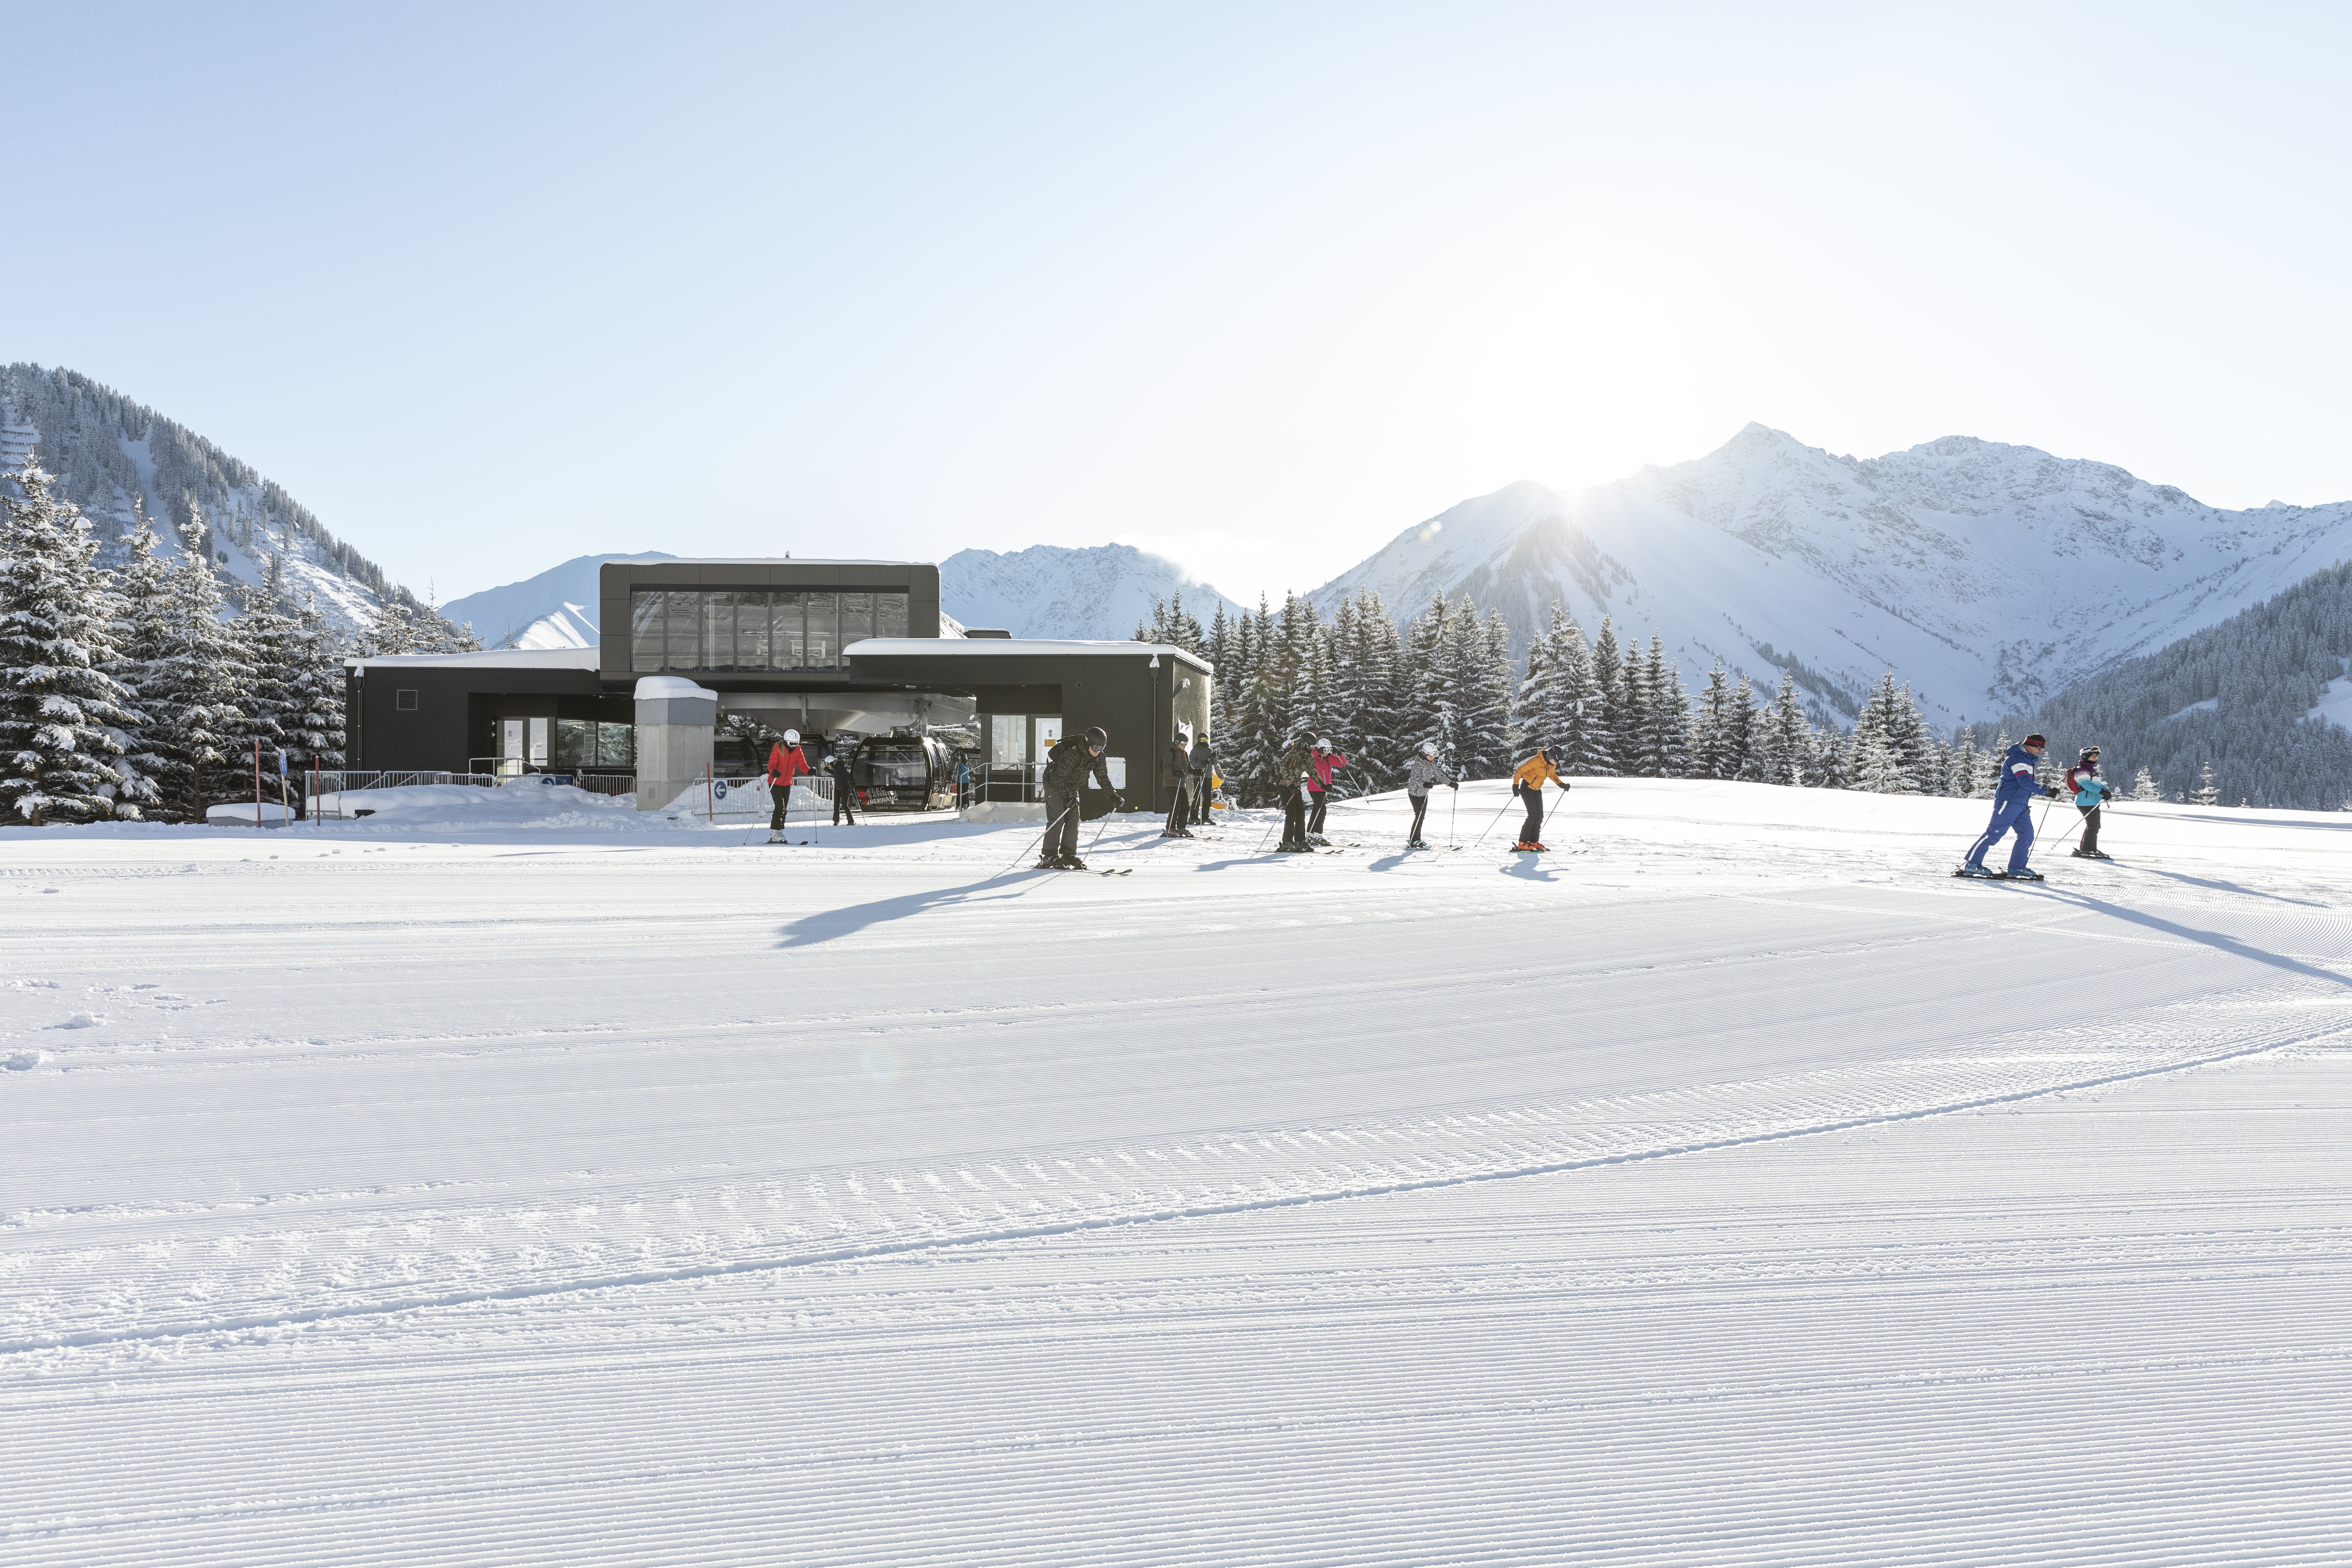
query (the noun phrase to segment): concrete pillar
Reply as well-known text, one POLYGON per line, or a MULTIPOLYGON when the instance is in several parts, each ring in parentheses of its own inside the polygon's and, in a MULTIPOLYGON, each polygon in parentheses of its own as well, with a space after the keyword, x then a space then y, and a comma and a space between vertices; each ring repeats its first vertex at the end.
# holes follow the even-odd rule
POLYGON ((636 808, 642 810, 662 809, 690 785, 700 784, 712 763, 718 694, 679 676, 642 677, 635 686, 636 808))

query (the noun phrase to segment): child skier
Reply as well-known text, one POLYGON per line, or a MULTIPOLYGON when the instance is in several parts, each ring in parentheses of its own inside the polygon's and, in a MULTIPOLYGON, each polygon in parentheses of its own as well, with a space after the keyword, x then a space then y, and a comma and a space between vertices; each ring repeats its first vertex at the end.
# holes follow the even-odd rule
POLYGON ((1546 847, 1539 840, 1543 815, 1542 792, 1546 784, 1558 781, 1564 792, 1570 787, 1567 780, 1559 775, 1544 748, 1538 747, 1533 755, 1521 764, 1512 776, 1514 793, 1525 802, 1526 816, 1519 840, 1513 852, 1546 852, 1546 847))
POLYGON ((2101 823, 2100 807, 2112 788, 2098 773, 2099 747, 2093 746, 2082 750, 2077 764, 2066 770, 2065 784, 2084 820, 2081 844, 2072 852, 2074 857, 2105 859, 2113 858, 2097 848, 2097 840, 2101 823))
POLYGON ((2047 747, 2046 738, 2035 732, 2011 747, 2004 758, 1992 816, 1987 830, 1969 851, 1964 865, 1955 875, 1985 878, 2000 878, 1983 864, 1984 857, 2006 833, 2015 834, 2007 875, 2010 879, 2039 881, 2045 879, 2026 866, 2034 835, 2030 808, 2038 793, 2055 798, 2058 789, 2038 790, 2035 783, 2036 766, 2047 747))
POLYGON ((1419 756, 1409 765, 1405 785, 1414 814, 1406 848, 1429 848, 1421 836, 1431 784, 1441 782, 1458 792, 1458 782, 1447 777, 1438 760, 1439 749, 1435 742, 1423 742, 1419 756))
POLYGON ((765 767, 772 799, 770 844, 785 844, 783 830, 793 779, 811 771, 809 762, 800 747, 800 738, 797 730, 787 729, 780 741, 772 747, 765 767))

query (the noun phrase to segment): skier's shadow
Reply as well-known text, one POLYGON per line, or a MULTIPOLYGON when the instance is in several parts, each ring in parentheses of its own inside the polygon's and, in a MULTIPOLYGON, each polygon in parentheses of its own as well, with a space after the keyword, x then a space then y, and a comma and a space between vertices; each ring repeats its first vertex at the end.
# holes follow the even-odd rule
POLYGON ((1004 872, 975 882, 835 909, 816 910, 786 925, 778 946, 784 949, 805 947, 845 937, 887 921, 911 917, 931 908, 988 905, 1019 898, 1041 883, 1038 878, 1018 882, 1003 881, 1004 872))
POLYGON ((2305 908, 2326 909, 2332 906, 2312 900, 2304 900, 2249 889, 2220 879, 2200 878, 2145 866, 2131 866, 2130 869, 2186 883, 2202 888, 2284 902, 2305 908))
POLYGON ((2056 900, 2074 902, 2124 921, 2210 947, 2216 951, 2351 989, 2352 977, 2250 945, 2235 938, 2220 933, 2198 930, 2146 912, 2076 892, 2050 889, 2045 887, 2041 891, 2056 900))

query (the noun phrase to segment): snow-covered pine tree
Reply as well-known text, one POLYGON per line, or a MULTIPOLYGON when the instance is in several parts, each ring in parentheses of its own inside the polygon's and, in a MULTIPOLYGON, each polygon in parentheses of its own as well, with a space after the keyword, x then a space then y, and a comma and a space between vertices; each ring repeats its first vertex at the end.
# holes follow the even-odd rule
MULTIPOLYGON (((1886 736, 1898 764, 1916 793, 1933 794, 1942 775, 1942 762, 1936 739, 1919 710, 1907 680, 1894 691, 1889 702, 1886 736)), ((1892 682, 1891 670, 1886 680, 1892 682)))
POLYGON ((1247 628, 1248 659, 1234 705, 1236 723, 1219 748, 1221 766, 1229 779, 1237 782, 1243 805, 1270 805, 1278 795, 1277 772, 1286 740, 1293 669, 1286 654, 1279 623, 1263 595, 1247 628))
POLYGON ((1514 765, 1510 717, 1512 681, 1508 628, 1498 612, 1490 612, 1483 622, 1477 618, 1475 608, 1466 598, 1461 601, 1457 648, 1464 697, 1462 754, 1465 777, 1507 778, 1514 765))
POLYGON ((16 493, 0 490, 0 821, 38 826, 139 817, 140 775, 122 767, 134 717, 132 694, 107 668, 115 658, 112 595, 96 563, 97 545, 78 509, 52 495, 50 477, 29 460, 9 476, 16 493))
MULTIPOLYGON (((1617 754, 1625 776, 1657 777, 1658 755, 1663 738, 1657 727, 1667 720, 1658 699, 1664 675, 1663 663, 1654 668, 1645 660, 1639 638, 1627 638, 1624 648, 1622 677, 1622 699, 1617 705, 1617 754)), ((1686 724, 1687 716, 1676 716, 1686 724)))
POLYGON ((1448 641, 1455 616, 1442 590, 1433 596, 1430 607, 1408 626, 1404 635, 1406 696, 1404 732, 1409 749, 1416 751, 1423 741, 1435 741, 1449 766, 1460 766, 1458 705, 1445 689, 1448 641))
POLYGON ((370 657, 389 657, 432 650, 420 648, 419 630, 415 617, 407 605, 397 595, 387 595, 380 602, 371 617, 363 640, 363 652, 370 657))
POLYGON ((1690 777, 1690 717, 1694 706, 1682 679, 1679 663, 1670 659, 1664 665, 1664 683, 1660 700, 1664 710, 1660 731, 1666 749, 1661 752, 1659 777, 1690 777))
POLYGON ((1575 771, 1593 776, 1619 776, 1622 771, 1619 735, 1625 697, 1622 661, 1612 617, 1604 614, 1602 625, 1593 642, 1590 662, 1591 697, 1583 718, 1580 752, 1575 771))
POLYGON ((2137 772, 2129 797, 2134 802, 2159 802, 2162 798, 2160 790, 2147 767, 2143 766, 2137 772))
POLYGON ((1542 722, 1556 766, 1564 773, 1577 772, 1583 753, 1584 715, 1592 703, 1591 658, 1579 625, 1561 605, 1555 602, 1545 637, 1548 648, 1549 700, 1542 722))
POLYGON ((1798 696, 1793 675, 1785 670, 1764 724, 1765 777, 1772 783, 1801 786, 1813 779, 1810 765, 1813 750, 1811 730, 1798 696))
POLYGON ((138 637, 123 649, 124 666, 133 676, 149 749, 159 760, 155 781, 162 794, 162 811, 171 819, 202 822, 207 800, 239 798, 247 792, 236 787, 250 766, 236 752, 245 716, 237 696, 247 688, 254 673, 242 656, 239 640, 222 621, 223 596, 211 562, 201 547, 203 532, 191 530, 187 546, 167 570, 169 591, 161 618, 152 626, 137 626, 138 637))
POLYGON ((1731 689, 1727 672, 1718 658, 1713 663, 1705 685, 1696 697, 1691 722, 1691 773, 1696 777, 1717 780, 1733 776, 1730 706, 1731 689))
POLYGON ((1759 742, 1762 719, 1749 679, 1743 670, 1735 685, 1727 714, 1727 750, 1729 778, 1754 782, 1766 778, 1759 742))
POLYGON ((1859 721, 1849 737, 1845 772, 1848 777, 1846 788, 1874 793, 1899 794, 1914 793, 1884 731, 1877 723, 1859 721))
POLYGON ((1210 637, 1209 658, 1214 668, 1210 711, 1210 727, 1213 739, 1221 749, 1233 716, 1233 696, 1240 688, 1243 665, 1239 627, 1245 631, 1246 616, 1228 618, 1221 603, 1213 618, 1210 637))
MULTIPOLYGON (((1289 721, 1286 731, 1286 743, 1311 744, 1327 738, 1338 742, 1337 707, 1329 630, 1318 622, 1308 632, 1294 685, 1289 721)), ((1313 617, 1316 614, 1310 604, 1307 613, 1313 617)))
POLYGON ((1850 788, 1849 761, 1850 737, 1832 727, 1814 734, 1811 741, 1811 758, 1807 771, 1820 787, 1831 789, 1850 788))
POLYGON ((156 552, 158 542, 140 500, 133 498, 133 525, 120 536, 122 569, 113 575, 113 648, 107 668, 130 693, 136 724, 126 732, 126 752, 119 765, 136 776, 135 799, 147 805, 161 803, 158 783, 165 761, 150 745, 145 699, 140 695, 140 668, 132 649, 159 644, 171 613, 171 586, 166 564, 156 552))
POLYGON ((1514 767, 1553 742, 1549 725, 1554 704, 1553 689, 1554 679, 1549 663, 1552 648, 1547 636, 1530 637, 1527 650, 1525 672, 1514 694, 1511 726, 1514 736, 1512 760, 1514 767))
POLYGON ((1182 606, 1181 589, 1171 591, 1164 641, 1197 657, 1206 658, 1206 638, 1201 622, 1182 606))
POLYGON ((1692 704, 1682 684, 1679 664, 1665 658, 1662 637, 1654 631, 1642 668, 1643 694, 1641 710, 1643 773, 1647 776, 1665 778, 1692 777, 1696 767, 1692 753, 1692 704))
POLYGON ((2200 805, 2212 806, 2218 804, 2220 794, 2213 781, 2211 763, 2209 759, 2201 766, 2200 786, 2190 795, 2190 799, 2200 805))
POLYGON ((310 595, 295 617, 280 722, 291 764, 315 763, 322 770, 340 770, 344 764, 343 741, 345 729, 344 671, 337 641, 310 595))
POLYGON ((273 556, 262 584, 248 596, 249 607, 230 625, 243 657, 254 670, 242 696, 243 719, 236 738, 247 748, 258 742, 265 769, 275 771, 275 753, 284 745, 285 721, 298 654, 298 625, 284 602, 284 583, 273 556))

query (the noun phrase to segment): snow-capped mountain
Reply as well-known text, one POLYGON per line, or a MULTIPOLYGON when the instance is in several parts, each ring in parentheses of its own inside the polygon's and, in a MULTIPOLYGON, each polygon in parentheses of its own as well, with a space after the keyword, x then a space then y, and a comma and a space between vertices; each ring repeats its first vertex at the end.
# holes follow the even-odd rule
POLYGON ((313 596, 325 620, 348 636, 367 626, 388 594, 415 605, 421 602, 332 533, 284 489, 184 427, 70 370, 16 363, 0 371, 0 465, 15 468, 29 452, 58 479, 57 493, 91 518, 105 563, 122 560, 119 534, 133 521, 134 500, 153 522, 161 554, 178 554, 192 500, 207 526, 206 543, 232 586, 260 584, 277 557, 289 600, 313 596))
POLYGON ((1132 636, 1138 625, 1150 621, 1154 600, 1182 595, 1185 609, 1206 626, 1221 604, 1232 614, 1241 607, 1171 561, 1115 542, 1084 549, 1039 545, 1009 553, 973 549, 960 552, 940 563, 942 606, 965 626, 1004 629, 1015 637, 1118 639, 1132 636))
POLYGON ((2352 503, 2222 511, 2113 466, 1957 436, 1868 460, 1833 455, 1754 423, 1709 456, 1563 497, 1528 481, 1463 503, 1410 530, 1311 596, 1326 611, 1363 588, 1377 589, 1401 618, 1417 613, 1438 589, 1504 613, 1520 647, 1557 598, 1591 635, 1608 613, 1624 637, 1664 633, 1689 678, 1718 658, 1765 684, 1790 668, 1817 699, 1845 711, 1883 668, 1906 678, 1939 723, 2027 710, 2049 694, 2267 599, 2352 552, 2352 503))
POLYGON ((442 606, 442 614, 456 624, 470 625, 485 647, 537 649, 595 647, 599 640, 599 569, 607 562, 647 562, 675 559, 665 552, 582 555, 525 580, 467 595, 442 606))

